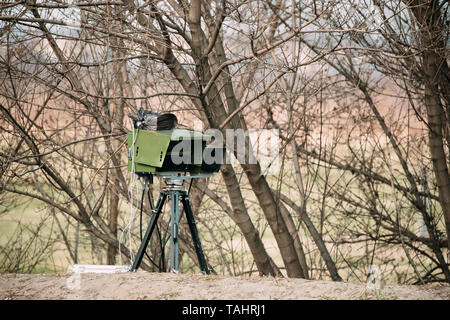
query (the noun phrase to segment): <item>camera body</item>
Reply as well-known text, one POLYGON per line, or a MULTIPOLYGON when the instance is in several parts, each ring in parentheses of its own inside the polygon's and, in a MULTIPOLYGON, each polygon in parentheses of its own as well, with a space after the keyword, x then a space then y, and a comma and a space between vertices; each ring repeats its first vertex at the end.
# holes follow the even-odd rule
POLYGON ((128 150, 128 171, 133 172, 139 175, 182 172, 193 174, 211 174, 219 171, 220 167, 224 160, 225 152, 225 148, 220 146, 216 147, 208 144, 212 137, 201 133, 188 130, 180 129, 162 130, 154 131, 139 129, 134 129, 134 131, 129 133, 127 142, 128 150))

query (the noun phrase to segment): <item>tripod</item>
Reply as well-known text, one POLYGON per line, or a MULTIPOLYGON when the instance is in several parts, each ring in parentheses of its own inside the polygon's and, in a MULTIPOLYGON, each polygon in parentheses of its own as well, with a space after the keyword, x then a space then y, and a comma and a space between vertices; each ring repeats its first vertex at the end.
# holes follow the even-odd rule
POLYGON ((183 188, 184 180, 190 178, 198 178, 195 176, 160 176, 166 181, 166 186, 161 192, 155 207, 152 211, 152 216, 132 266, 131 271, 135 271, 139 268, 152 234, 155 228, 165 202, 170 196, 171 204, 170 231, 170 271, 178 274, 179 258, 179 254, 178 230, 180 218, 179 201, 182 203, 186 216, 189 228, 194 244, 201 271, 206 274, 210 274, 206 261, 201 244, 195 220, 189 200, 188 193, 183 188))

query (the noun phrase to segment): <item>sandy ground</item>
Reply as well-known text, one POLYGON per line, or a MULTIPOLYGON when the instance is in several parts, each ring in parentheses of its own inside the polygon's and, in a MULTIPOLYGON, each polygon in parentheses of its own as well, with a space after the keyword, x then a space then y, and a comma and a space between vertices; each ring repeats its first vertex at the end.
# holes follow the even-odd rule
POLYGON ((138 272, 136 273, 110 274, 78 274, 79 277, 69 274, 57 275, 35 274, 0 274, 0 299, 138 299, 194 299, 209 300, 262 299, 266 300, 279 299, 285 300, 292 299, 299 300, 308 299, 367 299, 450 300, 450 286, 435 285, 417 286, 386 286, 381 288, 381 293, 377 295, 366 290, 366 286, 362 284, 342 283, 296 279, 270 278, 249 278, 214 276, 138 272))

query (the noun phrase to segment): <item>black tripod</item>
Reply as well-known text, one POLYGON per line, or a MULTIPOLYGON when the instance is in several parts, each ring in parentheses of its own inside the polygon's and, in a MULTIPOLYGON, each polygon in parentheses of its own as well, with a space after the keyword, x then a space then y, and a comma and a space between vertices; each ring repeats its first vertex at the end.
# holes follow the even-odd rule
POLYGON ((172 178, 165 178, 166 186, 161 192, 159 198, 155 207, 152 211, 152 216, 132 266, 131 271, 135 271, 139 268, 152 234, 157 224, 158 219, 162 211, 163 206, 169 195, 171 202, 170 237, 170 268, 171 272, 177 273, 179 264, 178 257, 178 227, 180 219, 179 210, 179 200, 181 200, 194 244, 201 271, 206 274, 210 274, 206 261, 201 244, 197 229, 195 220, 189 200, 188 193, 183 188, 184 177, 175 176, 172 178))

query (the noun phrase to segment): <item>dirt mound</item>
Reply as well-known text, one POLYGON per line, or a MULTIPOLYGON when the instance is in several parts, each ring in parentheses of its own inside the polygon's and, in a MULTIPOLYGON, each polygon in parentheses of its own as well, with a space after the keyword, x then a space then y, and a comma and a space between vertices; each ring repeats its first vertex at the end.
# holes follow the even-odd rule
POLYGON ((419 286, 384 286, 379 293, 367 292, 365 284, 343 283, 297 279, 271 278, 251 277, 253 278, 157 273, 140 272, 133 273, 113 274, 81 274, 75 275, 67 274, 57 275, 35 274, 0 274, 0 299, 132 299, 170 299, 233 300, 262 299, 266 300, 279 299, 285 300, 316 299, 367 299, 450 300, 450 286, 433 285, 419 286))

